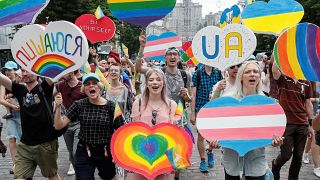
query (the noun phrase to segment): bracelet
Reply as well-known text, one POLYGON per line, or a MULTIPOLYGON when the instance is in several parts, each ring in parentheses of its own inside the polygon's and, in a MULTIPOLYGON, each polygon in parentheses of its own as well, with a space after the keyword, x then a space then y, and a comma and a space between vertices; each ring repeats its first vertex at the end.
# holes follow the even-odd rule
POLYGON ((314 120, 309 118, 308 121, 309 126, 312 126, 312 120, 314 120))
POLYGON ((142 58, 143 56, 144 58, 144 54, 139 52, 138 55, 138 57, 142 58))
POLYGON ((217 93, 215 90, 213 93, 216 97, 220 97, 220 93, 217 93))

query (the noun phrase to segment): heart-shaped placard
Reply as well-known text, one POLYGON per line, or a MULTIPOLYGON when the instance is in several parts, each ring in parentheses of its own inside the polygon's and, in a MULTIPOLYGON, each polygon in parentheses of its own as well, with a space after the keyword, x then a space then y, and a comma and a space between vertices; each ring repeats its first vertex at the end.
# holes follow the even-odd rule
POLYGON ((226 8, 222 13, 220 19, 220 28, 223 28, 228 24, 240 23, 241 19, 240 21, 240 16, 241 12, 239 7, 238 5, 234 5, 230 8, 226 8))
POLYGON ((246 97, 240 101, 231 97, 222 97, 208 102, 199 112, 197 118, 197 128, 200 134, 206 139, 211 141, 214 140, 218 140, 221 146, 227 148, 232 149, 238 152, 240 156, 244 156, 248 152, 254 149, 272 144, 272 139, 273 135, 282 136, 286 126, 286 117, 282 108, 274 99, 259 95, 252 95, 246 97))
POLYGON ((165 32, 159 36, 153 35, 148 36, 147 39, 146 46, 144 52, 144 56, 149 60, 163 60, 164 58, 165 53, 167 49, 167 48, 174 47, 181 49, 182 44, 182 40, 181 39, 176 33, 170 32, 165 32))
POLYGON ((49 2, 49 0, 6 0, 2 1, 0 0, 0 26, 4 26, 18 24, 26 24, 33 23, 35 20, 38 14, 46 7, 49 2))
POLYGON ((91 43, 95 43, 97 42, 110 40, 114 35, 115 33, 116 27, 113 21, 109 18, 105 16, 99 19, 97 19, 94 15, 90 14, 86 14, 82 15, 76 19, 75 24, 83 31, 87 38, 91 43))
POLYGON ((218 68, 223 71, 230 66, 238 64, 246 60, 255 50, 257 43, 256 37, 252 31, 244 25, 238 24, 231 24, 221 29, 214 26, 209 26, 202 29, 196 34, 192 42, 193 53, 196 59, 201 63, 210 66, 218 68))
MULTIPOLYGON (((113 134, 111 142, 111 151, 113 158, 118 165, 127 170, 135 172, 144 175, 147 179, 152 179, 161 174, 174 171, 173 165, 169 162, 173 160, 167 157, 186 157, 187 162, 191 156, 192 150, 192 141, 188 133, 179 127, 168 123, 162 123, 152 127, 151 129, 147 124, 140 122, 132 122, 134 123, 129 123, 121 127, 113 134), (172 150, 178 148, 179 150, 173 152, 180 152, 177 154, 172 155, 172 150)), ((183 164, 179 164, 174 167, 183 166, 183 164)), ((179 162, 185 162, 184 160, 179 162)))
POLYGON ((23 68, 36 75, 46 77, 54 81, 58 80, 59 78, 68 73, 81 68, 83 64, 87 61, 89 53, 88 43, 86 38, 82 31, 75 25, 66 21, 58 21, 49 23, 46 27, 41 25, 30 25, 22 27, 15 35, 11 45, 11 49, 12 55, 16 62, 23 68))
POLYGON ((138 25, 142 27, 147 27, 150 23, 161 19, 171 12, 175 6, 176 2, 176 0, 107 0, 108 6, 111 11, 113 15, 113 16, 122 21, 123 21, 138 25))
POLYGON ((297 2, 293 0, 271 0, 267 3, 263 1, 256 1, 246 7, 243 11, 241 15, 243 24, 244 24, 256 33, 271 34, 279 35, 286 28, 294 26, 300 22, 304 15, 304 9, 302 5, 297 2))
POLYGON ((274 58, 277 65, 283 73, 287 76, 303 80, 316 81, 320 82, 320 28, 316 25, 308 23, 302 23, 288 29, 281 34, 277 40, 274 47, 274 58))

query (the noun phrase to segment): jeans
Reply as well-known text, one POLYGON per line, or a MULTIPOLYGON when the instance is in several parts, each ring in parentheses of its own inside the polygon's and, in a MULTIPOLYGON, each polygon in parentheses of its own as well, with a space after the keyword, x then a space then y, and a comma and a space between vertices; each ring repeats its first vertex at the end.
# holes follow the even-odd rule
POLYGON ((17 142, 19 142, 22 134, 21 121, 20 116, 20 112, 18 111, 12 111, 13 118, 7 119, 7 139, 14 138, 15 138, 17 142))
POLYGON ((94 176, 95 168, 99 170, 98 174, 103 180, 108 180, 113 179, 116 174, 115 165, 112 161, 112 158, 111 153, 109 147, 105 148, 105 146, 104 145, 92 147, 79 142, 77 147, 75 159, 75 166, 76 180, 95 180, 94 176), (90 151, 90 158, 88 154, 88 152, 87 147, 90 151), (107 154, 106 152, 107 149, 107 154))
POLYGON ((79 141, 78 136, 80 129, 80 124, 78 123, 70 123, 70 124, 67 130, 63 135, 67 148, 67 149, 69 153, 69 160, 72 164, 74 167, 74 159, 77 146, 77 145, 79 141))
MULTIPOLYGON (((299 174, 302 163, 302 157, 305 145, 307 138, 308 131, 308 127, 303 125, 287 125, 285 130, 284 137, 285 137, 284 142, 280 147, 281 151, 277 158, 273 161, 273 165, 272 170, 273 168, 274 173, 280 172, 281 168, 291 157, 293 155, 291 164, 289 170, 289 175, 288 179, 291 180, 296 180, 299 178, 299 174)), ((276 177, 275 180, 277 180, 276 177)))

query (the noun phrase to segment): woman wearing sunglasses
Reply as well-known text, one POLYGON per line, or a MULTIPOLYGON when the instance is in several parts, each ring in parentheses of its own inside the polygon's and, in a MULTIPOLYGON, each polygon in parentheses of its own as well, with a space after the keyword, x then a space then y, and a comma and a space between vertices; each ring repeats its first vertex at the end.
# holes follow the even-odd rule
MULTIPOLYGON (((222 164, 223 164, 225 172, 225 180, 240 180, 242 171, 247 180, 265 180, 267 173, 268 168, 266 159, 265 154, 265 148, 263 147, 248 152, 244 157, 240 157, 236 151, 227 148, 223 148, 222 164)), ((223 96, 229 96, 233 97, 237 99, 241 99, 247 96, 252 95, 264 95, 262 91, 261 84, 261 72, 260 68, 256 62, 249 61, 242 64, 237 73, 235 84, 233 89, 225 93, 223 96)), ((276 147, 283 143, 283 137, 273 136, 272 146, 276 147)), ((213 141, 210 146, 217 148, 219 146, 217 141, 213 141)))
MULTIPOLYGON (((153 126, 160 123, 170 123, 175 124, 175 115, 177 104, 173 100, 169 99, 166 93, 166 83, 164 74, 161 69, 152 68, 146 72, 146 87, 141 97, 136 100, 133 104, 132 114, 131 116, 134 122, 143 122, 149 125, 149 126, 153 126)), ((133 173, 128 173, 126 180, 142 180, 147 179, 139 174, 133 173)), ((157 177, 156 180, 174 180, 174 173, 170 174, 164 174, 157 177)))
POLYGON ((60 92, 55 97, 56 110, 54 120, 54 125, 56 129, 61 129, 71 122, 80 121, 80 131, 78 136, 79 140, 75 156, 75 171, 77 180, 90 180, 94 179, 94 174, 96 167, 99 171, 99 176, 103 179, 114 179, 116 172, 110 151, 110 144, 112 135, 115 130, 124 124, 122 117, 120 116, 114 119, 115 104, 113 102, 109 101, 102 97, 100 92, 102 91, 103 87, 98 76, 92 72, 83 76, 83 85, 81 89, 88 97, 74 102, 63 117, 61 114, 62 97, 60 92))

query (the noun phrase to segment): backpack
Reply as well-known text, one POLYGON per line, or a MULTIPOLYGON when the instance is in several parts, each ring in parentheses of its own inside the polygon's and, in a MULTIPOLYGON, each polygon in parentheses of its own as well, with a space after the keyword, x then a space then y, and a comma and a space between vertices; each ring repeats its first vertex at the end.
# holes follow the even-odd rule
MULTIPOLYGON (((184 70, 178 69, 180 72, 183 79, 185 89, 186 88, 187 88, 187 85, 186 87, 187 83, 188 80, 186 72, 184 70)), ((165 73, 166 72, 166 68, 165 67, 163 68, 160 69, 165 73)))

